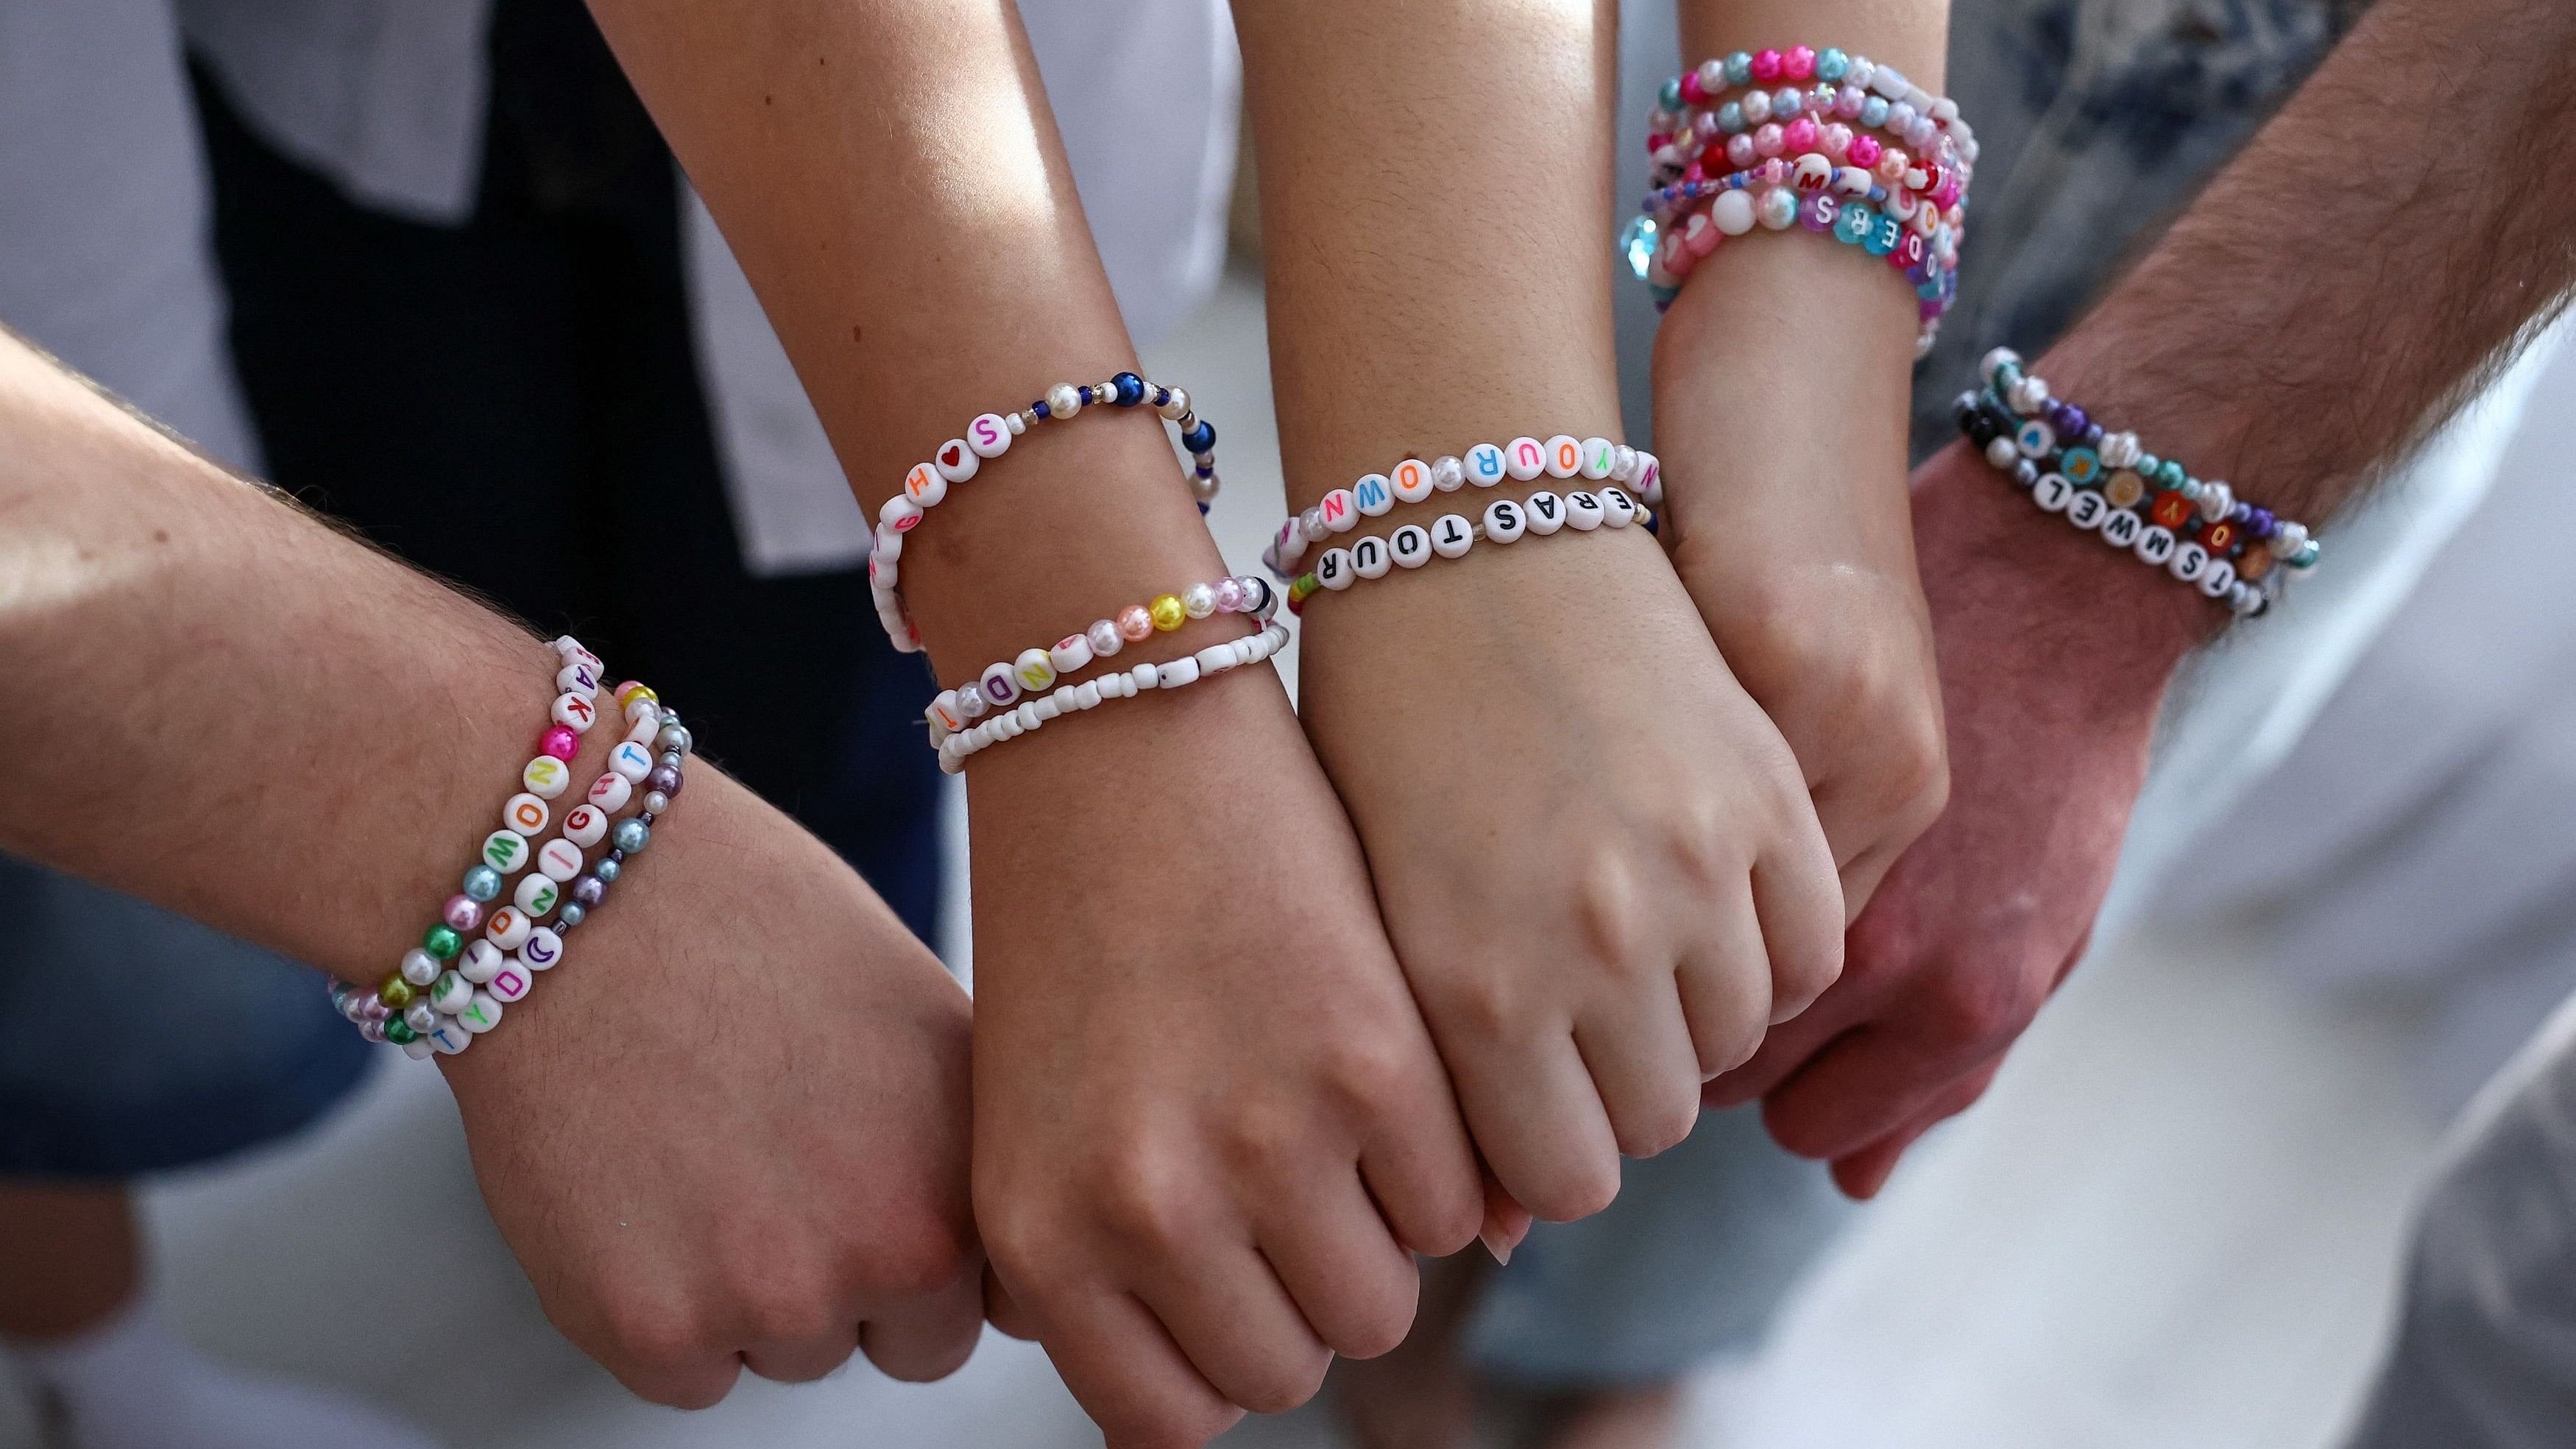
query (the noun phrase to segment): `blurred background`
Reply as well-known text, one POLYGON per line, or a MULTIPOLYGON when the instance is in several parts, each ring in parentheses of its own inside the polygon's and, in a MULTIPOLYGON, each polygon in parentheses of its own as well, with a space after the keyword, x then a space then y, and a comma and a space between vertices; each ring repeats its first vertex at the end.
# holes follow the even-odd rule
MULTIPOLYGON (((2095 952, 2039 1020, 1979 1107, 1928 1140, 1817 1261, 1785 1264, 1795 1283, 1764 1331, 1691 1378, 1684 1441, 1694 1449, 1871 1445, 2301 1449, 2334 1443, 2386 1332, 2407 1215, 2446 1122, 2576 981, 2576 630, 2567 601, 2576 504, 2559 480, 2576 444, 2576 358, 2562 362, 2553 335, 2339 533, 2383 557, 2200 664, 2183 690, 2095 952)), ((570 1449, 738 1445, 1054 1449, 1099 1443, 1036 1348, 992 1336, 963 1374, 936 1386, 896 1386, 861 1363, 815 1385, 787 1389, 749 1379, 720 1408, 688 1416, 639 1404, 553 1334, 485 1216, 440 1076, 386 1052, 346 1106, 300 1137, 147 1183, 149 1250, 169 1309, 189 1339, 220 1359, 376 1394, 432 1353, 450 1366, 445 1392, 402 1405, 452 1445, 570 1449), (366 1287, 392 1220, 418 1225, 430 1272, 395 1296, 366 1287)), ((1210 520, 1235 568, 1250 572, 1282 494, 1267 381, 1255 209, 1245 168, 1230 189, 1223 248, 1195 243, 1138 325, 1152 376, 1186 385, 1223 432, 1227 488, 1210 520)), ((935 945, 968 977, 962 796, 944 796, 943 847, 952 862, 935 945)), ((1625 37, 1633 119, 1673 51, 1669 18, 1646 6, 1625 37)), ((1239 1429, 1227 1444, 1325 1447, 1343 1442, 1326 1405, 1239 1429)), ((1652 314, 1623 295, 1635 433, 1645 428, 1637 365, 1652 314)), ((0 1447, 37 1443, 32 1405, 0 1394, 0 1447)), ((1083 108, 1058 101, 1078 150, 1083 108)))

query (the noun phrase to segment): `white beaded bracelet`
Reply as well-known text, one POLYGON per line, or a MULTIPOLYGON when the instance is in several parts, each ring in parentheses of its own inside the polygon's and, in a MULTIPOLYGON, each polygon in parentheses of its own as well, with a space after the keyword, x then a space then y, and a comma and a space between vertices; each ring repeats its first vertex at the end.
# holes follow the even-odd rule
POLYGON ((1640 521, 1651 531, 1657 526, 1654 513, 1614 486, 1596 491, 1576 490, 1562 497, 1546 490, 1531 494, 1522 504, 1500 498, 1487 505, 1479 522, 1454 513, 1441 516, 1430 525, 1405 524, 1386 537, 1364 536, 1347 549, 1338 546, 1324 550, 1313 571, 1300 576, 1288 586, 1288 607, 1301 616, 1304 602, 1316 592, 1347 590, 1360 581, 1382 578, 1395 567, 1419 568, 1433 557, 1458 558, 1479 542, 1509 544, 1528 534, 1549 535, 1567 527, 1584 533, 1605 527, 1619 529, 1640 521))
POLYGON ((1215 466, 1213 427, 1193 414, 1187 391, 1154 383, 1132 372, 1121 372, 1103 384, 1058 383, 1041 399, 1012 414, 981 414, 968 425, 965 436, 943 443, 931 461, 913 466, 901 491, 880 507, 867 569, 873 600, 881 623, 899 652, 917 652, 923 647, 899 595, 900 558, 906 536, 945 496, 949 486, 972 479, 984 461, 1006 454, 1014 440, 1040 421, 1070 419, 1097 405, 1126 409, 1147 405, 1180 430, 1182 444, 1193 454, 1192 494, 1203 515, 1222 485, 1215 466))
POLYGON ((1266 623, 1277 609, 1279 594, 1265 581, 1251 575, 1195 584, 1143 604, 1131 604, 1048 647, 1031 647, 1012 660, 993 663, 973 681, 937 695, 924 712, 935 739, 963 731, 988 711, 1011 708, 1023 695, 1047 692, 1064 677, 1120 653, 1127 644, 1141 642, 1158 632, 1173 633, 1192 620, 1236 612, 1266 623))
POLYGON ((1288 631, 1273 621, 1257 634, 1214 645, 1166 663, 1146 663, 1108 673, 1078 685, 1060 685, 1045 696, 1024 700, 1016 708, 1000 712, 958 733, 945 734, 935 722, 933 728, 942 771, 952 774, 961 773, 966 758, 996 743, 1033 731, 1061 715, 1090 710, 1109 700, 1132 697, 1144 691, 1180 689, 1228 670, 1269 660, 1288 640, 1288 631))
POLYGON ((1580 439, 1562 433, 1544 441, 1524 436, 1504 445, 1477 444, 1462 457, 1444 456, 1430 463, 1406 458, 1386 474, 1367 474, 1348 488, 1329 491, 1316 505, 1284 521, 1262 553, 1264 564, 1282 581, 1294 579, 1309 544, 1354 529, 1363 517, 1383 516, 1400 503, 1419 503, 1469 484, 1489 488, 1506 480, 1529 481, 1541 478, 1607 480, 1634 486, 1648 506, 1661 503, 1660 461, 1653 454, 1599 437, 1580 439))

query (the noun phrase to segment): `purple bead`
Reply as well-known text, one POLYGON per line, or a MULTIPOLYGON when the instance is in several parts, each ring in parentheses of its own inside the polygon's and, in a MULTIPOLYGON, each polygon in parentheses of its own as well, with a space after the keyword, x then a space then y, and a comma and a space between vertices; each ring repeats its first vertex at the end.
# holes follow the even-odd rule
POLYGON ((2083 431, 2082 446, 2098 450, 2106 434, 2104 428, 2097 422, 2089 422, 2083 431))
POLYGON ((647 792, 658 791, 668 797, 675 797, 682 789, 682 776, 680 771, 668 766, 657 765, 645 778, 644 787, 647 792))
POLYGON ((484 919, 484 906, 470 897, 460 893, 450 898, 443 909, 442 918, 447 925, 461 934, 470 934, 481 927, 484 919))
POLYGON ((366 999, 358 1008, 357 1020, 364 1022, 379 1022, 390 1019, 393 1013, 375 994, 369 993, 366 999))
POLYGON ((2083 408, 2070 404, 2065 404, 2063 409, 2064 413, 2064 422, 2057 430, 2062 437, 2083 435, 2090 423, 2089 417, 2083 408))
POLYGON ((587 910, 596 909, 604 900, 606 884, 593 875, 584 872, 573 881, 570 888, 571 898, 587 910))
POLYGON ((2276 517, 2267 510, 2259 507, 2251 507, 2248 511, 2245 522, 2245 530, 2249 537, 2257 541, 2267 540, 2275 534, 2278 526, 2276 517))

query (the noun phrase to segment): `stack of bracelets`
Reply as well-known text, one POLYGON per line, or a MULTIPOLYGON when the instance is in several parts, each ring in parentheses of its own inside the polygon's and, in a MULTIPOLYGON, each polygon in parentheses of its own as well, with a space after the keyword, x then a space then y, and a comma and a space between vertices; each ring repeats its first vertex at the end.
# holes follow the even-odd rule
POLYGON ((2321 544, 2307 527, 2240 500, 2227 483, 2194 478, 2180 461, 2145 452, 2135 433, 2109 431, 2083 408, 2054 397, 2046 381, 2026 371, 2019 354, 1999 347, 1980 363, 1984 388, 1960 396, 1953 407, 1961 431, 2012 484, 2030 493, 2038 506, 2194 586, 2244 618, 2264 613, 2288 576, 2315 567, 2321 544))
POLYGON ((682 789, 684 763, 695 747, 692 734, 649 688, 629 680, 611 692, 629 727, 584 802, 564 813, 557 836, 533 848, 572 779, 569 767, 595 718, 603 665, 574 639, 564 636, 552 644, 561 662, 550 723, 520 778, 524 789, 504 803, 500 828, 489 834, 437 921, 376 989, 365 991, 337 982, 329 989, 334 1006, 371 1041, 395 1043, 416 1059, 462 1052, 532 990, 535 977, 561 961, 565 936, 599 908, 629 859, 649 846, 653 827, 682 789), (535 869, 518 882, 509 905, 491 908, 512 876, 533 863, 535 869), (585 866, 585 852, 605 839, 611 848, 585 866), (631 798, 641 806, 631 817, 615 818, 631 798))
MULTIPOLYGON (((1221 672, 1268 660, 1288 639, 1284 628, 1272 622, 1279 596, 1260 578, 1232 577, 1195 584, 1116 611, 1047 647, 1033 647, 985 669, 975 680, 940 693, 924 711, 942 770, 959 774, 968 756, 1040 728, 1050 720, 1149 690, 1179 689, 1221 672), (1260 626, 1256 634, 1206 646, 1173 661, 1106 670, 1090 680, 1070 678, 1132 645, 1220 614, 1242 614, 1260 626)), ((868 571, 880 621, 899 650, 919 651, 921 642, 899 596, 900 558, 906 538, 946 496, 949 485, 966 482, 1039 422, 1069 420, 1095 408, 1151 408, 1174 427, 1192 460, 1191 493, 1203 516, 1219 490, 1212 426, 1195 415, 1187 392, 1124 371, 1097 385, 1060 383, 1019 413, 982 415, 907 474, 902 491, 881 508, 868 571)))
POLYGON ((1486 443, 1429 463, 1408 457, 1386 474, 1369 474, 1284 522, 1263 552, 1264 564, 1288 586, 1288 606, 1294 614, 1317 592, 1347 590, 1359 581, 1383 578, 1393 567, 1419 568, 1432 557, 1459 558, 1479 542, 1509 544, 1528 534, 1551 535, 1568 526, 1581 533, 1642 522, 1651 534, 1658 526, 1650 505, 1661 502, 1660 464, 1654 455, 1603 439, 1558 435, 1543 442, 1526 436, 1504 445, 1486 443), (1497 498, 1474 521, 1462 513, 1444 513, 1428 526, 1407 522, 1384 537, 1371 535, 1324 549, 1309 571, 1299 571, 1308 546, 1357 529, 1362 519, 1384 516, 1400 503, 1413 505, 1467 486, 1489 488, 1505 480, 1528 481, 1543 477, 1604 481, 1612 486, 1577 488, 1562 496, 1542 489, 1520 502, 1497 498), (1616 484, 1637 489, 1633 497, 1616 484))
POLYGON ((1932 95, 1893 69, 1836 49, 1797 47, 1713 59, 1664 85, 1649 124, 1654 188, 1620 238, 1619 249, 1636 275, 1652 284, 1658 311, 1668 306, 1691 271, 1729 236, 1802 227, 1883 258, 1914 286, 1920 316, 1917 357, 1928 351, 1954 298, 1968 187, 1979 146, 1953 101, 1932 95))

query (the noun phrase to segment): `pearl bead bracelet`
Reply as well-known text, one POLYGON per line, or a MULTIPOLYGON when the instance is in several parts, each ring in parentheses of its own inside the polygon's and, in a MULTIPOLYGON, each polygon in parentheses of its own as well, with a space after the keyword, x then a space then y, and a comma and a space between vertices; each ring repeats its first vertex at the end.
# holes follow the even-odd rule
POLYGON ((1010 709, 1026 694, 1036 695, 1054 688, 1061 678, 1119 654, 1128 643, 1141 642, 1158 632, 1175 632, 1191 620, 1238 612, 1266 623, 1277 609, 1277 593, 1259 577, 1243 576, 1196 584, 1141 604, 1132 604, 1049 647, 1031 647, 1011 661, 993 663, 974 681, 940 693, 925 710, 936 747, 947 736, 961 733, 987 712, 1010 709))
POLYGON ((563 938, 599 904, 627 858, 649 845, 652 824, 681 790, 683 765, 694 738, 648 687, 629 681, 613 695, 631 726, 587 802, 565 813, 560 834, 533 851, 528 841, 549 823, 549 799, 560 796, 567 782, 561 766, 577 749, 560 752, 559 731, 576 735, 589 727, 592 709, 568 710, 563 700, 575 697, 589 707, 597 696, 600 661, 568 636, 553 644, 564 665, 557 682, 567 687, 537 756, 522 774, 527 790, 504 803, 501 828, 488 836, 440 918, 377 989, 365 992, 333 982, 330 999, 370 1040, 396 1043, 414 1058, 462 1052, 476 1036, 497 1026, 504 1008, 526 997, 536 976, 562 960, 563 938), (510 876, 532 862, 538 869, 521 880, 511 905, 486 912, 510 876), (611 817, 639 781, 645 789, 641 814, 612 824, 611 817), (605 838, 613 847, 585 872, 583 850, 605 838), (554 926, 539 924, 551 912, 554 926))
POLYGON ((1141 663, 1127 669, 1114 670, 1077 685, 1059 685, 1049 694, 1026 700, 938 741, 939 762, 944 773, 962 773, 966 758, 995 744, 1041 728, 1048 721, 1063 715, 1090 710, 1109 700, 1132 697, 1147 690, 1179 689, 1234 668, 1264 662, 1284 646, 1289 637, 1285 627, 1270 621, 1255 635, 1207 647, 1167 663, 1141 663))
POLYGON ((1985 389, 1960 395, 1953 412, 1964 436, 2040 507, 2166 571, 2245 618, 2264 614, 2289 577, 2315 567, 2322 544, 2307 527, 2240 500, 2227 483, 2193 478, 2179 461, 2147 453, 2134 433, 2108 430, 2083 409, 2053 396, 2045 380, 2027 372, 2018 353, 1998 347, 1980 363, 1985 389))
POLYGON ((899 597, 899 560, 906 536, 945 496, 949 487, 973 478, 984 461, 1004 455, 1015 439, 1039 422, 1071 420, 1090 407, 1105 405, 1125 409, 1149 405, 1180 432, 1182 445, 1193 455, 1192 494, 1203 515, 1221 487, 1214 454, 1215 429, 1193 413, 1187 391, 1150 382, 1134 372, 1120 372, 1106 382, 1091 384, 1058 383, 1025 409, 1008 414, 983 413, 969 424, 964 437, 949 440, 936 451, 932 461, 916 465, 905 477, 902 491, 880 507, 868 564, 871 592, 880 621, 898 650, 917 653, 922 645, 899 597))
POLYGON ((1394 568, 1417 569, 1434 557, 1461 558, 1478 542, 1509 544, 1528 534, 1549 535, 1565 528, 1587 533, 1604 527, 1616 530, 1640 521, 1650 533, 1658 529, 1655 514, 1615 486, 1596 491, 1576 490, 1561 497, 1547 490, 1534 493, 1521 503, 1499 498, 1487 505, 1479 522, 1457 513, 1445 514, 1428 525, 1406 524, 1383 539, 1373 535, 1360 538, 1349 548, 1326 548, 1311 571, 1290 583, 1287 602, 1292 613, 1302 615, 1303 602, 1317 592, 1346 590, 1361 581, 1382 578, 1394 568))
POLYGON ((1799 45, 1784 51, 1741 52, 1706 62, 1661 86, 1649 126, 1648 150, 1661 164, 1667 147, 1695 133, 1703 143, 1716 134, 1743 134, 1769 123, 1785 123, 1804 115, 1823 121, 1830 118, 1884 130, 1920 152, 1932 153, 1946 142, 1960 164, 1974 165, 1978 143, 1954 101, 1931 94, 1893 69, 1830 47, 1818 52, 1799 45), (1797 89, 1812 80, 1813 90, 1797 89), (1726 99, 1740 89, 1741 99, 1726 99))
POLYGON ((1541 478, 1608 480, 1634 487, 1647 505, 1662 502, 1660 462, 1656 455, 1599 437, 1580 439, 1560 434, 1543 441, 1525 436, 1503 445, 1484 443, 1469 448, 1464 458, 1446 455, 1430 463, 1408 457, 1385 474, 1366 474, 1349 488, 1331 490, 1314 506, 1286 520, 1263 551, 1263 563, 1281 581, 1294 580, 1308 545, 1354 529, 1362 517, 1385 516, 1397 503, 1414 504, 1465 486, 1492 487, 1507 479, 1529 481, 1541 478))

